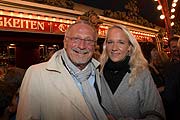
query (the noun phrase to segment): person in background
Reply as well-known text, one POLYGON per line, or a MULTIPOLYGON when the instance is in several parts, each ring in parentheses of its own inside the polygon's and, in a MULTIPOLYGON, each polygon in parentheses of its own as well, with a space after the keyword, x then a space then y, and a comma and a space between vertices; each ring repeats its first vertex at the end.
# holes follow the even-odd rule
POLYGON ((20 95, 17 113, 17 120, 107 120, 106 114, 100 105, 98 99, 101 93, 98 87, 100 83, 99 72, 99 62, 92 58, 93 53, 94 53, 97 40, 97 31, 86 21, 80 20, 74 24, 69 27, 65 34, 64 41, 64 49, 58 51, 54 53, 52 57, 46 62, 35 65, 30 66, 26 72, 21 86, 19 95, 20 95))
POLYGON ((11 103, 11 107, 9 107, 9 112, 11 113, 10 120, 15 120, 16 116, 17 109, 19 97, 19 89, 21 85, 25 72, 25 69, 20 68, 16 67, 9 67, 7 70, 6 75, 5 73, 4 78, 3 80, 14 85, 16 87, 16 91, 14 95, 13 96, 11 103))
POLYGON ((4 77, 4 73, 5 75, 3 67, 0 66, 0 81, 2 81, 4 77))
POLYGON ((20 87, 24 76, 26 70, 21 68, 15 67, 9 67, 7 70, 6 74, 4 76, 4 81, 6 81, 16 85, 18 88, 20 87))
POLYGON ((170 55, 171 53, 170 60, 172 62, 176 62, 180 61, 180 52, 178 48, 177 50, 178 39, 180 38, 176 37, 173 37, 168 40, 168 45, 170 49, 170 55))
POLYGON ((12 108, 14 108, 14 104, 12 104, 13 97, 16 92, 17 88, 18 87, 14 86, 16 85, 6 81, 0 81, 0 120, 10 120, 12 115, 12 108))
MULTIPOLYGON (((180 110, 180 106, 179 108, 180 104, 180 61, 172 61, 166 66, 165 77, 165 88, 163 94, 163 100, 166 113, 167 119, 168 120, 179 120, 180 110)), ((176 49, 172 50, 175 51, 180 51, 180 40, 178 40, 178 43, 176 49)))
POLYGON ((161 98, 152 78, 150 71, 148 69, 148 63, 143 55, 139 44, 135 38, 128 29, 121 25, 114 25, 108 30, 105 42, 104 43, 104 48, 101 57, 100 62, 102 66, 100 76, 101 74, 101 103, 104 108, 110 115, 114 117, 115 120, 165 120, 165 114, 164 109, 161 98))
POLYGON ((100 46, 98 45, 96 45, 94 55, 93 53, 93 58, 94 58, 99 61, 101 53, 100 52, 100 46))
POLYGON ((158 51, 158 50, 155 44, 151 43, 145 43, 141 45, 141 48, 143 52, 144 57, 145 57, 149 64, 148 63, 149 69, 150 71, 154 81, 157 87, 159 92, 162 93, 164 90, 164 74, 165 66, 169 63, 169 59, 166 53, 162 51, 158 51))
POLYGON ((180 48, 180 39, 179 37, 177 45, 179 50, 180 48))
POLYGON ((45 61, 41 61, 43 62, 48 61, 58 49, 53 47, 48 47, 47 54, 47 55, 44 60, 45 61))

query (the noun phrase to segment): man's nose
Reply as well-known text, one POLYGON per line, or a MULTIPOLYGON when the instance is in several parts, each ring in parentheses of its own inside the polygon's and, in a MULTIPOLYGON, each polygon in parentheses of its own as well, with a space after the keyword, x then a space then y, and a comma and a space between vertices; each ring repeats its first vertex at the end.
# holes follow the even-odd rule
POLYGON ((80 39, 79 44, 78 43, 79 48, 84 49, 86 46, 86 44, 84 40, 82 39, 80 39))

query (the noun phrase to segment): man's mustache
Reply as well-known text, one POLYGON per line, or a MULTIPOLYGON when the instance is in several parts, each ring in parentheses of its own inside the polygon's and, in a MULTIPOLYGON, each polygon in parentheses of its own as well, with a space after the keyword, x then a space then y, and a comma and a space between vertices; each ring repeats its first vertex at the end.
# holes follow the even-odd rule
POLYGON ((81 50, 83 49, 75 48, 73 48, 71 49, 81 54, 85 54, 89 53, 89 50, 85 49, 81 50))

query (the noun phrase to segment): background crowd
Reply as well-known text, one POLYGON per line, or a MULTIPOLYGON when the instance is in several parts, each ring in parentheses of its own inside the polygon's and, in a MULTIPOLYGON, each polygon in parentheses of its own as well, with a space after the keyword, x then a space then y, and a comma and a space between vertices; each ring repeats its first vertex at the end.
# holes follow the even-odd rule
POLYGON ((116 25, 110 28, 109 29, 103 45, 103 50, 100 54, 99 47, 101 46, 96 45, 97 34, 89 24, 82 22, 70 27, 65 36, 64 41, 64 50, 55 51, 51 54, 47 61, 29 68, 25 74, 26 70, 19 68, 9 68, 5 74, 1 75, 0 86, 0 120, 15 120, 17 108, 18 106, 18 115, 17 120, 26 120, 30 116, 35 119, 46 119, 51 117, 57 119, 63 118, 67 119, 72 117, 67 115, 70 114, 77 117, 72 119, 91 119, 98 120, 102 119, 117 120, 151 119, 156 120, 164 119, 171 120, 177 120, 180 113, 180 86, 180 41, 178 37, 173 37, 169 39, 168 43, 170 51, 170 57, 163 50, 159 51, 157 47, 156 43, 147 43, 139 44, 130 32, 124 26, 116 25), (39 96, 32 98, 31 97, 36 95, 39 95, 43 98, 44 102, 51 105, 43 106, 44 110, 38 111, 40 104, 39 96), (63 109, 70 113, 65 114, 60 110, 62 106, 57 107, 58 101, 64 105, 63 109), (50 85, 51 79, 57 79, 62 82, 60 86, 56 86, 60 82, 54 81, 56 85, 50 85), (39 87, 40 86, 48 93, 39 94, 39 87), (56 87, 63 92, 57 93, 56 87), (81 112, 77 109, 78 107, 85 111, 81 112), (84 83, 83 79, 87 79, 88 83, 84 83), (48 100, 56 102, 53 104, 48 102, 48 100), (62 100, 66 100, 70 102, 62 102, 62 100), (41 80, 46 80, 46 82, 42 82, 41 80), (59 114, 58 110, 63 113, 59 114), (44 77, 40 75, 44 73, 44 77), (93 94, 89 92, 93 90, 93 94), (82 101, 81 105, 78 101, 82 101), (49 113, 50 108, 52 114, 49 113), (20 97, 19 94, 19 87, 20 89, 20 97), (48 91, 54 92, 51 94, 48 91), (74 104, 78 105, 75 108, 74 104), (101 66, 98 65, 100 61, 101 66), (96 59, 92 59, 93 56, 96 59), (46 88, 48 85, 50 88, 46 88), (37 104, 31 104, 35 102, 37 104), (38 82, 38 87, 36 84, 38 82))

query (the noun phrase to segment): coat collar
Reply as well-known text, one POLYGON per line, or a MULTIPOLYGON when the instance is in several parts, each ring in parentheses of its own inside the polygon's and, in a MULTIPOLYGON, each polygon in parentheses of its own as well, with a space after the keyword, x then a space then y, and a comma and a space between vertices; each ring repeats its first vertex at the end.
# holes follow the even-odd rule
MULTIPOLYGON (((65 77, 62 77, 67 79, 62 81, 62 78, 61 78, 57 76, 59 74, 51 74, 51 81, 56 88, 73 104, 78 110, 82 112, 84 116, 86 116, 87 119, 90 120, 92 119, 92 117, 87 105, 86 104, 83 97, 80 92, 76 85, 71 76, 63 64, 63 62, 61 58, 62 50, 60 50, 54 53, 54 54, 47 63, 47 67, 45 68, 49 71, 52 71, 62 73, 62 75, 65 77), (64 84, 57 84, 61 82, 60 81, 64 82, 62 83, 64 84), (64 86, 65 85, 67 86, 64 86)), ((92 60, 93 65, 94 63, 95 68, 98 68, 100 64, 99 63, 97 60, 93 59, 92 60)))

